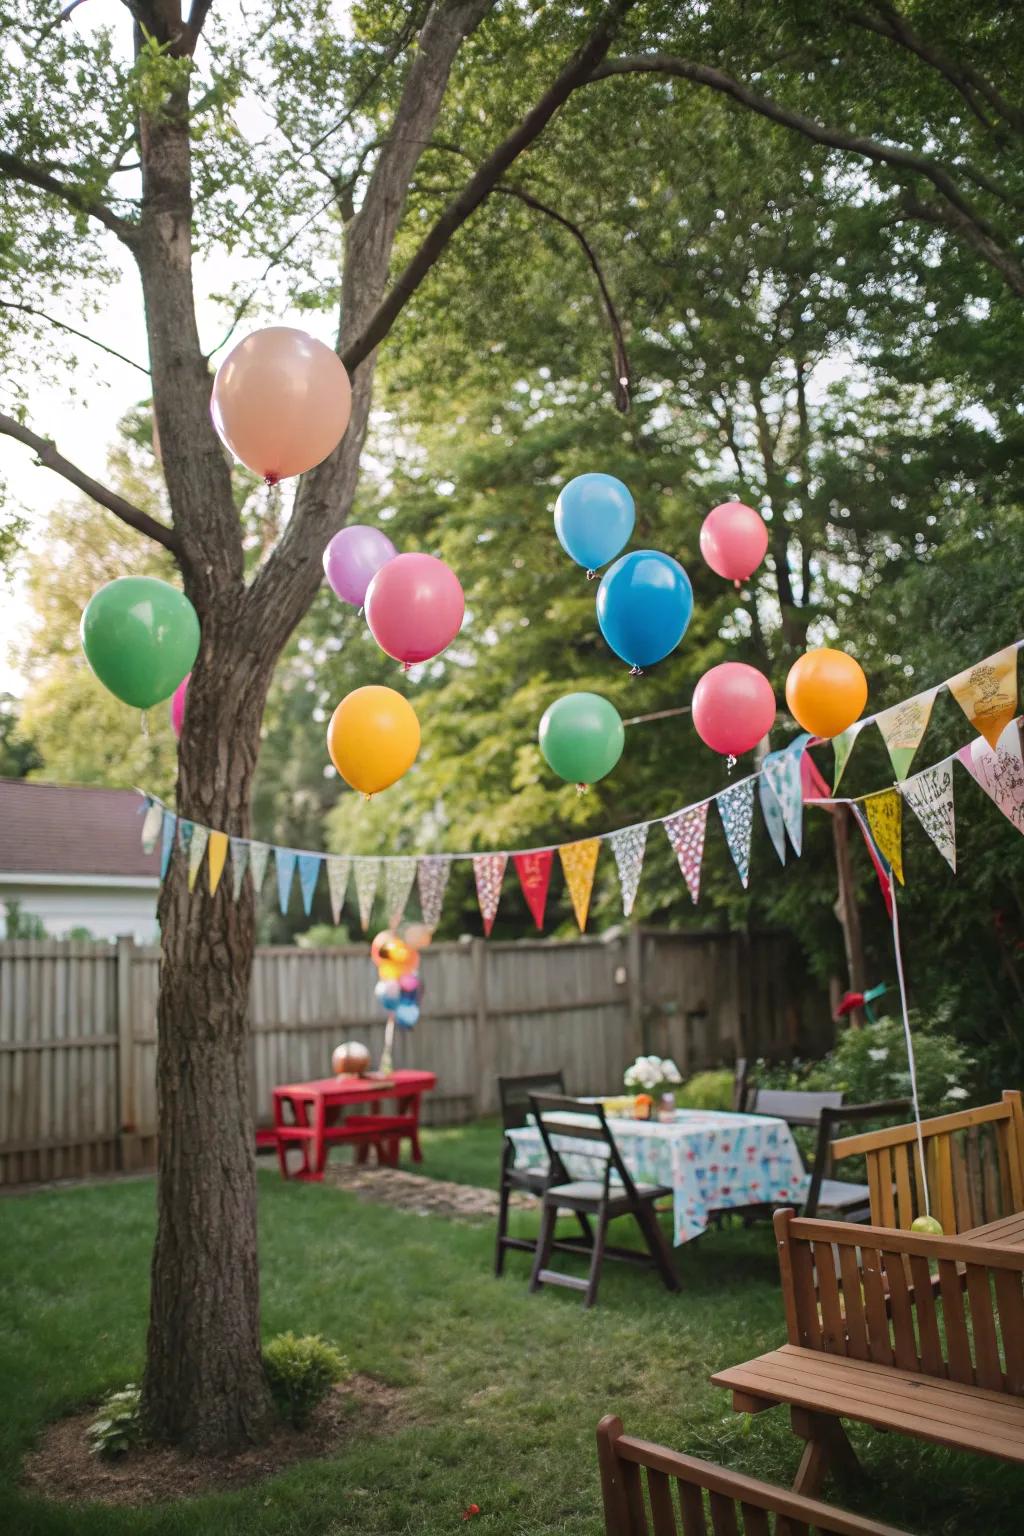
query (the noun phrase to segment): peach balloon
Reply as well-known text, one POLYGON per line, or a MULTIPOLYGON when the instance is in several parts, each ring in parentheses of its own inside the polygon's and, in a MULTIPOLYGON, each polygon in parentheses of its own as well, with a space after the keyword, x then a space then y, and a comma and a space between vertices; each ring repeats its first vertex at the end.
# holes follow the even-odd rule
POLYGON ((256 331, 236 346, 218 368, 212 389, 211 412, 218 434, 237 459, 272 484, 315 467, 331 453, 343 436, 351 415, 351 384, 342 362, 328 346, 296 328, 277 326, 256 331))
POLYGON ((794 663, 786 680, 786 698, 790 711, 799 724, 812 735, 827 739, 840 734, 859 718, 867 702, 868 688, 864 672, 853 657, 833 648, 819 648, 807 652, 794 663))

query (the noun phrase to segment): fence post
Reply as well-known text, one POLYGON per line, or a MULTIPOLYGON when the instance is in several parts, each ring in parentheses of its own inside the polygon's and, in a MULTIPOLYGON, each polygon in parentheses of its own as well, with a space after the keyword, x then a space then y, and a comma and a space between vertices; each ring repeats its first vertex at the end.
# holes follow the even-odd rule
POLYGON ((118 1046, 117 1057, 117 1092, 120 1163, 123 1172, 137 1168, 140 1162, 139 1141, 136 1119, 134 1041, 134 1022, 132 1014, 132 966, 134 962, 135 946, 132 936, 119 936, 116 945, 116 993, 118 1046))
POLYGON ((490 1107, 495 1064, 488 1020, 487 975, 487 953, 485 940, 477 938, 472 941, 472 959, 474 986, 475 1018, 475 1053, 477 1074, 476 1105, 478 1114, 485 1114, 490 1107))

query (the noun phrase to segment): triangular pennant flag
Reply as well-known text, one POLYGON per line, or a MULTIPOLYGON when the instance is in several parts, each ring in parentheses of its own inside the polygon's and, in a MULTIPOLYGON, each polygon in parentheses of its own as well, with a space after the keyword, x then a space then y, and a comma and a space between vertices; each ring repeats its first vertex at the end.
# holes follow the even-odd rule
POLYGON ((952 758, 934 767, 926 769, 900 784, 900 792, 941 854, 955 873, 956 866, 955 820, 952 758))
POLYGON ((491 853, 474 856, 472 861, 479 905, 483 919, 485 936, 489 936, 492 931, 500 900, 501 888, 508 857, 505 853, 491 853))
POLYGON ((347 855, 328 855, 326 861, 328 886, 333 920, 335 926, 339 924, 350 872, 351 858, 347 855))
POLYGON ((256 896, 260 895, 270 856, 271 848, 268 844, 254 841, 249 843, 249 861, 252 882, 256 896))
POLYGON ((750 778, 727 788, 716 797, 719 813, 730 852, 744 888, 748 886, 753 813, 754 780, 750 778))
POLYGON ((440 920, 444 898, 451 871, 451 860, 440 856, 432 855, 419 859, 417 883, 422 916, 425 925, 432 930, 436 928, 440 920))
POLYGON ((321 855, 313 853, 301 853, 297 858, 300 888, 304 910, 308 917, 311 912, 313 899, 322 861, 321 855))
POLYGON ((696 904, 699 898, 702 860, 708 809, 708 801, 675 813, 666 818, 663 824, 685 880, 692 902, 696 904))
POLYGON ((632 913, 642 871, 648 831, 648 823, 615 831, 609 838, 615 858, 619 877, 624 916, 628 918, 632 913))
POLYGON ((860 719, 831 740, 834 754, 833 794, 836 792, 856 740, 866 721, 860 719))
POLYGON ((585 931, 600 845, 599 838, 590 838, 559 847, 559 854, 577 923, 581 932, 585 931))
POLYGON ((1024 832, 1024 762, 1022 758, 1020 729, 1017 721, 1012 721, 1002 732, 995 750, 984 740, 979 738, 959 754, 973 776, 1002 812, 1020 831, 1024 832))
POLYGON ((195 823, 190 820, 178 818, 178 846, 184 852, 188 852, 191 842, 195 823))
POLYGON ((141 832, 142 847, 147 854, 153 852, 161 832, 164 814, 164 808, 158 803, 154 801, 147 801, 141 832))
POLYGON ((168 869, 175 841, 176 819, 175 815, 165 809, 163 813, 161 860, 161 880, 165 877, 168 869))
POLYGON ((879 713, 874 719, 887 748, 897 781, 905 779, 927 728, 938 689, 933 688, 879 713))
POLYGON ((278 894, 279 904, 282 914, 286 914, 288 909, 297 857, 296 851, 284 848, 278 847, 275 850, 278 894))
POLYGON ((250 845, 246 840, 232 837, 229 840, 232 864, 232 893, 234 901, 238 901, 241 894, 242 885, 249 860, 250 845))
POLYGON ((786 862, 786 839, 785 824, 781 805, 769 774, 765 771, 769 765, 766 757, 758 783, 758 793, 764 820, 772 844, 782 865, 786 862))
POLYGON ((1017 712, 1018 687, 1017 680, 1017 646, 1009 646, 949 680, 948 685, 950 691, 972 724, 985 738, 992 749, 996 749, 1000 736, 1017 712))
POLYGON ((786 772, 778 776, 778 782, 773 786, 782 809, 785 828, 794 851, 798 857, 802 855, 804 762, 809 756, 807 748, 812 736, 808 733, 801 733, 785 748, 786 772))
POLYGON ((553 850, 547 849, 516 854, 513 859, 525 900, 538 929, 542 929, 553 861, 553 850))
POLYGON ((904 884, 902 860, 902 801, 896 789, 889 789, 867 797, 863 804, 872 836, 879 850, 890 866, 897 880, 904 884))
POLYGON ((893 913, 893 892, 891 867, 879 850, 872 835, 867 819, 859 805, 855 804, 849 806, 861 832, 881 889, 888 916, 891 920, 893 913))
POLYGON ((376 858, 357 858, 354 861, 355 882, 361 927, 364 932, 368 930, 378 886, 380 870, 380 860, 376 858))
POLYGON ((209 889, 211 896, 215 894, 220 881, 226 859, 228 848, 228 835, 220 831, 211 831, 209 836, 207 860, 209 889))
POLYGON ((209 829, 199 824, 194 824, 189 846, 188 890, 193 891, 206 849, 209 836, 209 829))
POLYGON ((400 926, 416 874, 418 860, 414 857, 392 857, 385 865, 385 904, 388 927, 395 930, 400 926))

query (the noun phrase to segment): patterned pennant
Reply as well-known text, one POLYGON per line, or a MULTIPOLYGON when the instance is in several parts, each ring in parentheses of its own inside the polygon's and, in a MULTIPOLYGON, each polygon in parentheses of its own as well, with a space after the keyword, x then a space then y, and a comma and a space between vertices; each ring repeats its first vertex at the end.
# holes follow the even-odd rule
POLYGON ((859 733, 868 721, 860 719, 837 736, 833 738, 832 743, 834 755, 833 794, 837 791, 842 776, 859 733))
POLYGON ((850 809, 862 835, 879 883, 888 916, 891 921, 893 914, 893 896, 892 873, 889 865, 880 853, 870 830, 866 816, 858 804, 852 804, 850 809))
POLYGON ((395 931, 401 925, 405 910, 416 874, 418 860, 414 857, 395 857, 388 860, 385 866, 385 888, 384 895, 388 926, 395 931))
POLYGON ((514 855, 513 861, 527 905, 538 929, 542 931, 553 860, 553 850, 547 849, 514 855))
POLYGON ((175 842, 176 818, 170 811, 164 810, 163 814, 161 860, 161 880, 166 876, 175 842))
POLYGON ((767 771, 768 761, 766 757, 758 784, 758 793, 764 820, 772 844, 782 865, 786 862, 786 839, 785 824, 781 805, 767 771))
POLYGON ((250 842, 249 847, 249 860, 251 877, 255 893, 258 899, 261 892, 268 864, 271 851, 270 845, 260 842, 250 842))
POLYGON ((351 866, 351 858, 347 855, 329 855, 326 859, 328 885, 333 921, 336 926, 340 923, 342 910, 351 866))
POLYGON ((1018 694, 1017 675, 1017 647, 1009 646, 949 680, 948 687, 971 723, 985 738, 993 751, 997 748, 1001 734, 1016 714, 1018 694))
POLYGON ((748 887, 749 877, 750 851, 753 822, 754 780, 750 778, 727 788, 716 797, 719 813, 730 852, 744 888, 748 887))
POLYGON ((575 916, 581 933, 585 931, 600 845, 600 839, 592 838, 564 845, 559 848, 560 859, 568 887, 575 916))
POLYGON ((483 919, 485 936, 489 936, 492 931, 500 900, 501 888, 508 857, 505 853, 492 853, 474 856, 472 861, 479 905, 483 919))
POLYGON ((708 801, 699 805, 682 810, 666 818, 663 824, 685 880, 692 902, 696 904, 699 898, 702 860, 708 809, 708 801))
POLYGON ((376 858, 357 858, 354 861, 355 882, 361 927, 364 932, 368 930, 374 902, 376 896, 380 872, 380 860, 376 858))
POLYGON ((298 855, 293 850, 277 847, 275 849, 278 896, 281 913, 286 915, 289 904, 293 879, 298 855))
POLYGON ((189 846, 188 887, 189 892, 193 891, 206 849, 209 836, 209 829, 199 824, 194 824, 189 846))
POLYGON ((320 855, 313 853, 301 853, 297 858, 300 888, 305 915, 310 916, 317 881, 319 876, 322 859, 320 855))
POLYGON ((981 737, 958 754, 973 776, 1002 812, 1019 831, 1024 831, 1024 762, 1022 758, 1019 722, 1013 721, 1005 728, 994 751, 981 737))
POLYGON ((904 883, 902 859, 902 800, 897 790, 890 789, 867 797, 863 803, 872 836, 880 852, 892 868, 892 872, 900 883, 904 883))
POLYGON ((939 765, 922 771, 901 784, 900 792, 941 854, 955 873, 956 866, 955 820, 952 758, 939 765))
POLYGON ((187 853, 190 847, 195 824, 191 821, 180 818, 178 820, 178 846, 182 851, 187 853))
POLYGON ((228 848, 228 835, 219 831, 211 831, 209 836, 207 861, 209 889, 211 896, 215 894, 220 881, 226 859, 228 848))
POLYGON ((146 806, 141 832, 142 849, 148 854, 154 851, 161 832, 164 815, 164 808, 156 802, 150 800, 146 806))
POLYGON ((642 871, 648 832, 648 823, 615 831, 609 838, 615 858, 619 877, 624 917, 629 918, 632 913, 642 871))
POLYGON ((229 840, 232 864, 232 892, 233 900, 237 903, 240 897, 245 873, 248 866, 250 846, 246 840, 232 837, 229 840))
POLYGON ((928 725, 938 688, 933 688, 877 714, 875 719, 888 751, 897 780, 905 779, 928 725))
POLYGON ((417 881, 421 910, 424 924, 433 931, 440 921, 444 898, 451 871, 451 860, 433 854, 420 859, 417 874, 417 881))

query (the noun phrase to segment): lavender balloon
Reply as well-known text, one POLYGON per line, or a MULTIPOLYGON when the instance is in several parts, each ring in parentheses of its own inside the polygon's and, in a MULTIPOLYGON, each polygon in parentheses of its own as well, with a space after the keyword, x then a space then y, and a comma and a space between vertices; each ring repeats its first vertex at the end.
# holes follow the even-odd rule
POLYGON ((331 539, 323 554, 323 565, 329 584, 339 599, 362 607, 369 583, 379 570, 396 556, 396 551, 390 540, 377 528, 366 525, 351 525, 344 528, 331 539))

